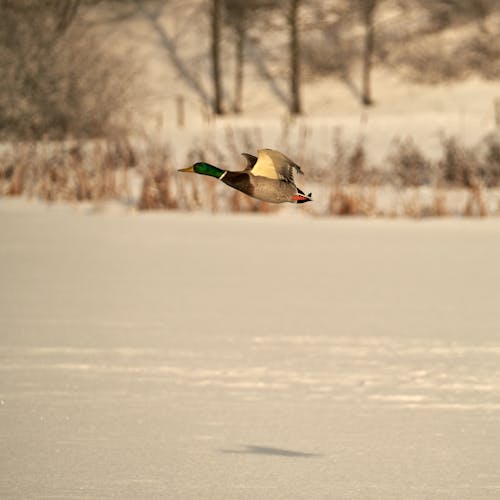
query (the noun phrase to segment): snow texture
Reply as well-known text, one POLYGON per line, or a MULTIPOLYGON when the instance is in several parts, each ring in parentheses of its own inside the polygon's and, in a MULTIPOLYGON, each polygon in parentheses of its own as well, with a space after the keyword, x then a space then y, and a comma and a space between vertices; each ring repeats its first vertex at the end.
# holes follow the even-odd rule
POLYGON ((500 497, 500 341, 499 337, 500 271, 500 220, 418 220, 314 219, 297 213, 263 217, 168 213, 135 214, 116 212, 97 215, 61 206, 48 207, 0 199, 0 388, 1 498, 167 498, 171 499, 492 498, 500 497))

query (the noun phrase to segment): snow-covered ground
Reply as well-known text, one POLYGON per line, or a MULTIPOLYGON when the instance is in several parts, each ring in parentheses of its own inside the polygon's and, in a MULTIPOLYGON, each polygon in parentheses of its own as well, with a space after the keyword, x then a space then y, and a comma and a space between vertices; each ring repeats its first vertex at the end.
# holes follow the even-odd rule
POLYGON ((0 498, 167 498, 171 499, 494 498, 500 497, 500 285, 500 220, 423 220, 316 219, 288 212, 279 216, 236 216, 172 213, 91 213, 66 206, 29 205, 25 201, 0 199, 0 396, 0 498))
POLYGON ((285 151, 304 166, 314 165, 323 167, 334 155, 337 141, 351 147, 359 142, 363 144, 369 165, 383 169, 387 158, 401 140, 409 138, 420 148, 425 156, 433 160, 441 157, 443 138, 455 137, 462 146, 475 147, 488 135, 498 133, 498 126, 495 122, 495 103, 499 98, 496 82, 486 82, 472 79, 465 82, 438 86, 424 86, 392 81, 385 73, 377 73, 375 79, 383 96, 375 107, 363 110, 355 100, 345 99, 351 105, 344 110, 342 101, 333 103, 326 89, 340 84, 330 81, 305 85, 304 93, 318 104, 302 117, 290 119, 284 110, 271 112, 271 103, 260 111, 248 112, 243 116, 232 115, 214 118, 209 123, 200 123, 195 119, 196 113, 190 114, 185 128, 177 128, 172 121, 174 114, 166 104, 159 105, 158 109, 164 111, 170 117, 146 127, 144 133, 150 138, 168 143, 175 163, 183 164, 190 151, 204 151, 206 159, 218 160, 213 151, 214 147, 231 162, 238 162, 232 168, 238 168, 239 160, 234 150, 254 153, 258 148, 267 147, 285 151))

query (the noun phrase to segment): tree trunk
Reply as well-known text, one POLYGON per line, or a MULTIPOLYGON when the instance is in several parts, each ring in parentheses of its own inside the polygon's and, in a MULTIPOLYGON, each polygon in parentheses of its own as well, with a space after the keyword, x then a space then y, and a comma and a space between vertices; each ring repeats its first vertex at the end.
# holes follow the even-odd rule
POLYGON ((373 61, 373 55, 375 42, 374 37, 374 18, 376 5, 378 0, 362 0, 363 20, 365 27, 365 34, 363 60, 362 73, 362 105, 369 106, 375 102, 372 100, 371 89, 371 72, 373 61))
POLYGON ((211 17, 212 39, 211 49, 213 77, 214 95, 214 102, 213 107, 214 113, 220 115, 224 114, 222 106, 222 89, 220 73, 220 38, 221 10, 221 0, 212 0, 211 17))
POLYGON ((68 28, 75 18, 81 3, 81 0, 60 0, 54 4, 58 12, 58 22, 56 28, 56 33, 60 35, 64 33, 68 28))
POLYGON ((235 57, 235 77, 234 100, 234 113, 241 113, 242 109, 243 76, 244 66, 244 50, 246 31, 245 21, 242 18, 238 23, 236 46, 235 57))
POLYGON ((290 0, 289 13, 288 19, 290 39, 289 38, 290 56, 290 92, 291 96, 290 111, 293 114, 300 114, 302 110, 300 94, 300 45, 297 22, 300 0, 290 0))

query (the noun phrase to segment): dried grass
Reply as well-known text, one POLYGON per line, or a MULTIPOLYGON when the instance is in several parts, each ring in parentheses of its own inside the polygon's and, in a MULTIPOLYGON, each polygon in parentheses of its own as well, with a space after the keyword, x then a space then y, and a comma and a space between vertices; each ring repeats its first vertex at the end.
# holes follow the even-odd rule
POLYGON ((375 215, 377 211, 376 192, 374 187, 364 187, 356 185, 343 186, 337 185, 331 190, 329 200, 328 209, 327 213, 330 215, 370 216, 375 215))
POLYGON ((423 152, 418 147, 415 143, 412 138, 406 138, 402 140, 397 140, 394 144, 394 148, 388 156, 387 161, 389 167, 393 173, 395 181, 403 187, 412 187, 427 184, 431 181, 432 175, 432 164, 430 160, 424 156, 423 152))
MULTIPOLYGON (((291 142, 295 138, 308 162, 308 184, 318 202, 300 208, 313 215, 437 217, 451 215, 476 216, 498 215, 500 211, 499 191, 495 191, 500 175, 500 140, 496 135, 490 136, 474 148, 464 148, 455 138, 444 138, 441 159, 430 161, 411 140, 398 141, 386 161, 390 168, 384 171, 370 167, 362 140, 344 140, 338 130, 333 134, 331 156, 323 156, 315 165, 307 155, 309 131, 303 128, 295 131, 295 136, 282 136, 291 142)), ((22 195, 47 201, 90 202, 117 200, 141 210, 208 210, 212 212, 246 212, 275 213, 282 206, 260 202, 228 188, 224 184, 204 176, 177 174, 169 147, 146 140, 132 140, 119 136, 103 141, 23 142, 4 147, 0 156, 0 195, 13 196, 22 195)), ((234 158, 242 151, 254 151, 261 132, 257 130, 236 131, 228 127, 225 133, 225 145, 208 138, 187 153, 187 164, 204 159, 233 170, 243 167, 243 162, 234 166, 234 158)), ((292 149, 290 155, 299 162, 292 149)))
POLYGON ((169 154, 168 150, 164 148, 153 147, 147 149, 147 152, 142 156, 140 169, 143 180, 141 193, 137 205, 138 209, 142 210, 161 209, 175 209, 179 207, 178 201, 173 189, 172 170, 169 166, 169 154))
POLYGON ((479 183, 476 183, 470 188, 467 200, 464 210, 463 215, 469 217, 475 216, 484 217, 489 214, 487 210, 483 195, 483 189, 479 183))
POLYGON ((65 141, 66 142, 18 143, 12 147, 10 152, 3 155, 0 168, 0 187, 3 194, 10 196, 25 195, 47 201, 96 201, 116 199, 126 201, 132 199, 128 175, 130 157, 126 158, 118 153, 119 147, 112 141, 91 144, 65 141))

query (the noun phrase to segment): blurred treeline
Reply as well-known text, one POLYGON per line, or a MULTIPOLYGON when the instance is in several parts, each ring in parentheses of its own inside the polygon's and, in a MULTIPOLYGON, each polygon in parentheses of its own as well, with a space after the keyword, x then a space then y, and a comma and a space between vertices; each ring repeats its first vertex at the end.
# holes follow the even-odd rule
MULTIPOLYGON (((493 80, 500 75, 500 3, 496 0, 125 0, 0 0, 0 139, 27 139, 96 138, 128 132, 127 110, 139 107, 144 97, 137 82, 142 72, 141 63, 130 54, 110 46, 106 33, 119 31, 125 22, 135 18, 144 20, 161 35, 166 22, 176 21, 176 16, 186 17, 187 8, 203 26, 199 31, 199 50, 209 62, 205 79, 210 81, 210 91, 198 92, 213 114, 244 113, 245 68, 249 52, 260 46, 259 60, 286 76, 289 85, 284 104, 291 115, 304 112, 302 93, 304 79, 328 75, 340 79, 355 90, 361 105, 371 106, 378 100, 372 89, 371 76, 374 67, 380 67, 396 73, 400 77, 428 83, 454 80, 474 75, 493 80), (275 41, 280 53, 269 49, 269 40, 275 41)), ((173 54, 180 69, 189 67, 190 61, 183 62, 181 52, 173 54)), ((191 82, 191 89, 200 90, 201 86, 191 82)))

